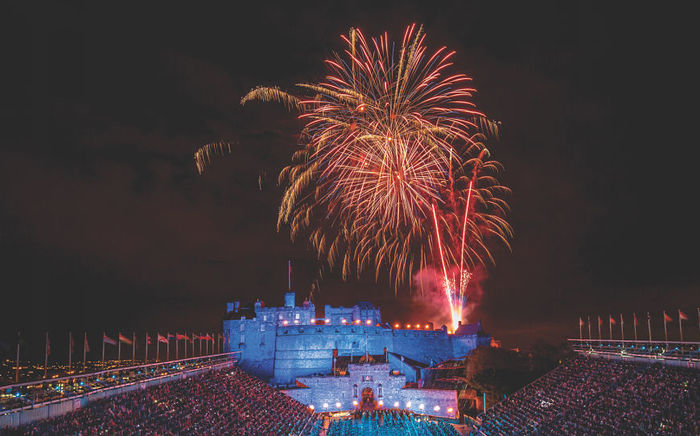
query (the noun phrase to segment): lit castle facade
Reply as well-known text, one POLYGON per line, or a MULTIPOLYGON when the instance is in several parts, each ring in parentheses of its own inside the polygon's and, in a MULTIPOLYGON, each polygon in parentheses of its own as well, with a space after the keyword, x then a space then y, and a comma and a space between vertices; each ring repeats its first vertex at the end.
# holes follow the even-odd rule
POLYGON ((284 307, 266 307, 259 299, 252 308, 241 308, 238 302, 227 304, 227 313, 223 323, 226 351, 239 351, 241 368, 275 385, 288 388, 285 392, 301 402, 322 411, 348 410, 369 402, 386 407, 398 407, 439 416, 454 417, 457 410, 457 394, 456 390, 430 389, 423 386, 424 374, 431 366, 447 360, 462 358, 478 346, 490 344, 491 338, 482 331, 480 324, 463 325, 452 335, 446 329, 396 328, 382 322, 380 310, 369 303, 362 302, 350 308, 325 306, 324 317, 317 317, 315 306, 307 300, 300 306, 295 305, 295 292, 286 292, 284 307))

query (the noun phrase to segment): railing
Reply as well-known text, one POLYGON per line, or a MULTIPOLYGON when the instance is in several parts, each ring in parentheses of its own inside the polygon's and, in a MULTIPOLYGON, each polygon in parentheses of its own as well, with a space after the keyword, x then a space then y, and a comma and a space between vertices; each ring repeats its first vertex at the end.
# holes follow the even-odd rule
POLYGON ((700 342, 660 341, 608 339, 568 339, 574 351, 581 353, 594 354, 599 354, 604 356, 629 357, 648 359, 677 361, 700 362, 700 342))
POLYGON ((45 404, 106 390, 162 378, 179 373, 215 365, 232 360, 240 351, 146 364, 116 368, 94 372, 13 384, 0 387, 0 415, 12 413, 22 409, 38 407, 45 404))

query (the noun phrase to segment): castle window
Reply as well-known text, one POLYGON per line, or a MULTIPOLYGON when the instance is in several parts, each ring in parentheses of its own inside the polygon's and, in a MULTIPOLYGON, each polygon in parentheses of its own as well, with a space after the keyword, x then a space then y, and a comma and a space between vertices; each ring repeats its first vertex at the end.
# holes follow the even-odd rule
POLYGON ((266 322, 267 320, 267 315, 264 315, 263 317, 263 321, 266 322))
POLYGON ((262 324, 260 326, 260 331, 263 332, 265 331, 265 326, 266 325, 262 324))
POLYGON ((240 326, 240 331, 244 331, 245 326, 244 323, 241 323, 240 326))
POLYGON ((298 319, 296 320, 300 319, 300 314, 298 313, 295 314, 295 319, 298 319))
POLYGON ((353 387, 353 397, 356 398, 358 397, 358 388, 357 384, 354 384, 353 387))
POLYGON ((382 385, 381 383, 379 384, 378 385, 378 398, 382 398, 383 394, 382 385))
POLYGON ((241 344, 245 343, 245 335, 243 334, 241 334, 240 338, 240 342, 241 344))
POLYGON ((283 315, 281 312, 279 315, 279 320, 282 320, 283 319, 283 315))

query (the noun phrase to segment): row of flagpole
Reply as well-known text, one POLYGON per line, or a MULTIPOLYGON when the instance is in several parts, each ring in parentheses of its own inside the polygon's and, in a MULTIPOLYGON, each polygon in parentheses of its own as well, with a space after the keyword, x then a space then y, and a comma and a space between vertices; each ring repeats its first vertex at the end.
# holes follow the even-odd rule
MULTIPOLYGON (((192 333, 191 337, 186 334, 172 334, 168 333, 164 336, 159 333, 153 338, 146 331, 144 341, 145 347, 144 362, 148 362, 148 348, 152 343, 152 338, 156 340, 156 362, 160 362, 160 343, 166 344, 166 361, 170 360, 170 341, 175 340, 175 360, 180 359, 179 345, 180 341, 184 341, 184 358, 187 358, 188 341, 191 345, 191 357, 195 356, 195 341, 199 341, 199 356, 222 353, 225 345, 225 336, 221 333, 192 333)), ((136 362, 136 353, 137 341, 135 331, 130 339, 118 332, 117 339, 112 339, 103 330, 102 341, 102 349, 101 362, 105 363, 105 355, 106 345, 117 346, 118 356, 117 360, 121 361, 121 353, 122 343, 132 346, 132 362, 136 362)), ((47 376, 48 366, 48 358, 51 353, 51 344, 48 330, 45 337, 44 380, 47 376)), ((72 332, 69 332, 68 345, 68 371, 72 370, 74 349, 75 345, 72 332)), ((20 356, 20 340, 18 332, 18 338, 16 354, 15 382, 19 382, 20 356)), ((83 372, 87 362, 86 357, 90 349, 86 332, 84 332, 83 347, 83 372)))
MULTIPOLYGON (((680 341, 683 342, 683 321, 689 321, 688 315, 678 309, 678 318, 680 341)), ((663 311, 664 331, 665 342, 668 342, 668 334, 667 323, 673 322, 673 318, 667 314, 665 310, 663 311)), ((617 324, 616 318, 609 314, 609 339, 613 340, 613 325, 617 324)), ((651 320, 651 314, 647 311, 647 317, 648 337, 650 342, 652 341, 651 320)), ((634 339, 636 342, 638 339, 637 327, 638 323, 636 313, 633 313, 634 339)), ((624 318, 622 313, 620 313, 620 322, 621 340, 625 341, 624 332, 624 318)), ((579 335, 581 340, 583 340, 583 328, 586 324, 581 316, 579 319, 579 335)), ((601 330, 603 323, 602 317, 598 314, 598 339, 603 339, 601 330)), ((587 316, 588 335, 588 339, 593 339, 591 332, 591 323, 590 316, 587 316)), ((700 307, 697 308, 698 316, 698 327, 700 330, 700 307)))

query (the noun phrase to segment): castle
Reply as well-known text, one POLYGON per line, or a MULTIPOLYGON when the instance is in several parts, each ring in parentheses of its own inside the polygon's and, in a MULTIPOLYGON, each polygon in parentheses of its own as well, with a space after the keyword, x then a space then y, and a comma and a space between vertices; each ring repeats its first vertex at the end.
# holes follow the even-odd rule
POLYGON ((317 317, 315 305, 307 300, 300 306, 296 305, 295 292, 286 292, 283 307, 266 307, 259 299, 252 307, 242 308, 238 302, 227 303, 227 312, 223 324, 226 351, 240 351, 240 367, 278 387, 284 387, 287 394, 319 411, 349 410, 371 402, 375 405, 408 409, 438 416, 455 417, 457 412, 457 394, 455 390, 431 389, 423 384, 430 367, 446 360, 462 358, 478 346, 491 344, 491 337, 483 332, 480 323, 461 326, 452 334, 444 327, 434 330, 430 325, 394 326, 382 322, 380 310, 368 302, 361 302, 351 308, 325 306, 323 317, 317 317))

